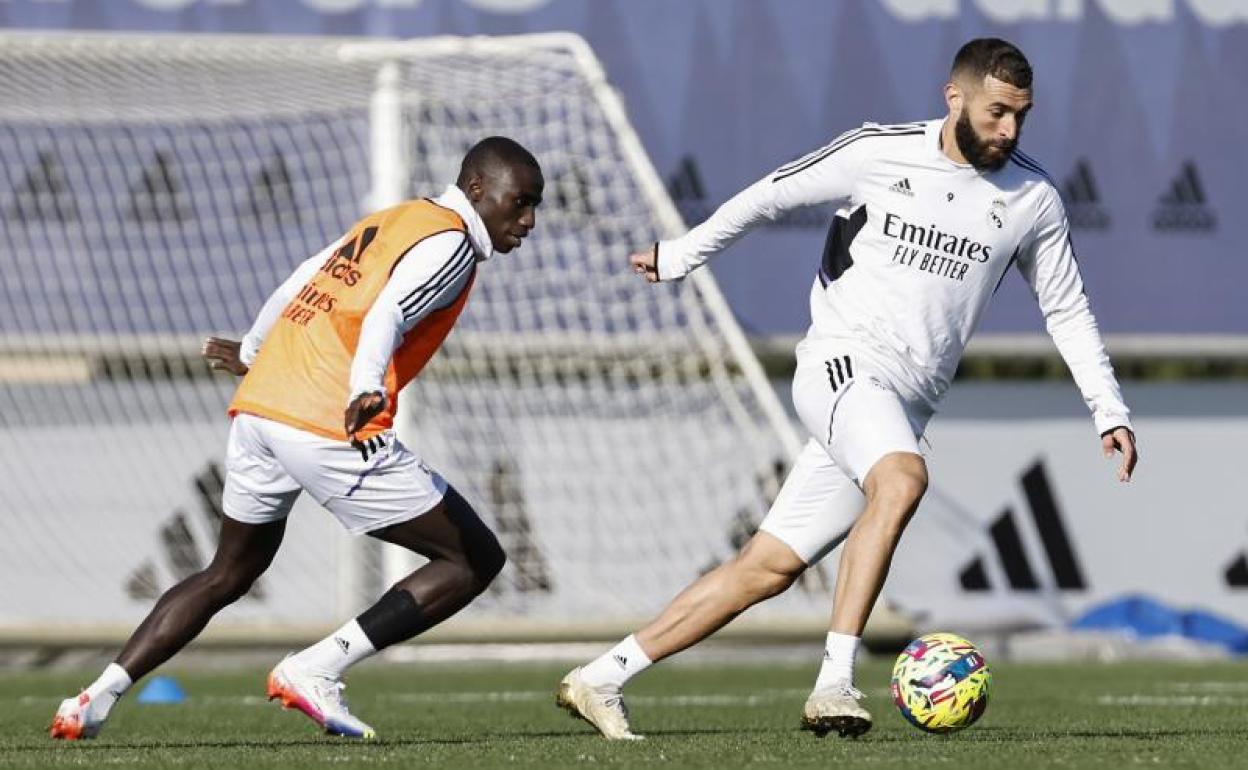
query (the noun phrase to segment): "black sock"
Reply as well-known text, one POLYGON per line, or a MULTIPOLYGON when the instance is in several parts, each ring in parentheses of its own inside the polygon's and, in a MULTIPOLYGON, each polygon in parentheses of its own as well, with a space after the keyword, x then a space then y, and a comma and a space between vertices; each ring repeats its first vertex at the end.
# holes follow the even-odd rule
POLYGON ((376 650, 407 640, 428 629, 431 625, 427 620, 421 607, 410 592, 400 588, 391 588, 372 606, 358 616, 357 622, 376 650))

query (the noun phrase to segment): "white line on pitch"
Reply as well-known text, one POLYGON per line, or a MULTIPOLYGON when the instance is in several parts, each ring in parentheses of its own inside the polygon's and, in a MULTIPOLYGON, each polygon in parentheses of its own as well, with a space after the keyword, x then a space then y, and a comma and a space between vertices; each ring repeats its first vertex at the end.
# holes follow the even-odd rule
POLYGON ((1096 698, 1097 705, 1110 706, 1173 707, 1216 707, 1248 705, 1248 698, 1216 695, 1160 695, 1131 694, 1127 695, 1101 695, 1096 698))
POLYGON ((1179 682, 1169 683, 1166 687, 1182 692, 1229 693, 1248 693, 1248 681, 1201 681, 1199 682, 1179 682))

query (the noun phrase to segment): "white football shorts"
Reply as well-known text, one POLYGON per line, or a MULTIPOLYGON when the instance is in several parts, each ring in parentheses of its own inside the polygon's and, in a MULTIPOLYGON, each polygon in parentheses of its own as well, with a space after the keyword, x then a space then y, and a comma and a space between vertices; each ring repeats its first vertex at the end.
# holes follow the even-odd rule
POLYGON ((853 346, 835 341, 811 342, 805 339, 798 347, 797 367, 791 387, 797 414, 810 436, 760 527, 791 547, 809 565, 818 561, 842 541, 866 504, 860 485, 873 466, 888 453, 902 452, 920 454, 919 441, 933 412, 924 402, 902 396, 872 358, 853 346))
POLYGON ((302 490, 331 512, 351 534, 365 533, 417 517, 439 504, 447 488, 447 482, 400 442, 391 429, 370 440, 368 457, 348 442, 331 440, 278 422, 243 413, 234 417, 228 440, 223 505, 225 515, 242 523, 261 524, 285 519, 302 490))

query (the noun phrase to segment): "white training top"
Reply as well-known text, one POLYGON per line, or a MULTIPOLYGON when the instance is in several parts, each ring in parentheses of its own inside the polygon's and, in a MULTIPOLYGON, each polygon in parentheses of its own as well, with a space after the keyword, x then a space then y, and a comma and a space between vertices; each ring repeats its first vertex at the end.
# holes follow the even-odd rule
POLYGON ((1003 168, 986 173, 953 161, 940 148, 941 119, 924 122, 884 126, 869 123, 782 167, 726 202, 709 219, 680 238, 658 243, 658 269, 661 280, 682 278, 764 219, 773 220, 796 207, 846 200, 846 206, 837 212, 811 296, 812 323, 807 339, 844 339, 864 344, 892 367, 899 387, 935 407, 949 386, 963 351, 986 306, 1010 265, 1015 263, 1037 297, 1048 329, 1093 415, 1099 433, 1131 422, 1089 305, 1070 240, 1067 217, 1055 185, 1035 161, 1016 150, 1003 168))
MULTIPOLYGON (((448 231, 425 238, 402 257, 364 319, 350 373, 350 401, 364 393, 385 393, 384 376, 394 351, 402 341, 403 336, 433 311, 453 304, 468 284, 474 265, 494 254, 487 228, 464 193, 454 185, 450 185, 433 202, 453 210, 465 221, 467 236, 458 231, 448 231)), ((240 361, 249 365, 253 362, 264 339, 284 308, 340 245, 341 239, 301 264, 268 299, 240 345, 240 361)))

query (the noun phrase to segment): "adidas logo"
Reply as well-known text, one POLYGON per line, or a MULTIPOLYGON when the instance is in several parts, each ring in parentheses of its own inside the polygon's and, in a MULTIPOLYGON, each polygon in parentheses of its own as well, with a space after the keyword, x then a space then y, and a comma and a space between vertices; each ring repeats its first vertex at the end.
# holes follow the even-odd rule
MULTIPOLYGON (((1087 586, 1071 541, 1067 533, 1043 464, 1038 462, 1022 474, 1021 484, 1044 555, 1048 562, 1055 586, 1058 590, 1084 590, 1087 586)), ((1016 591, 1039 591, 1041 582, 1029 558, 1012 508, 1007 507, 991 524, 988 532, 1002 573, 1010 589, 1016 591)), ((970 593, 992 591, 992 585, 983 556, 977 556, 959 574, 960 585, 970 593)))
POLYGON ((1105 230, 1110 226, 1111 220, 1109 213, 1100 203, 1100 198, 1089 163, 1086 159, 1080 158, 1070 176, 1065 180, 1061 191, 1066 203, 1067 214, 1072 229, 1105 230))
POLYGON ((689 155, 682 157, 677 168, 668 178, 668 191, 681 214, 688 222, 698 222, 707 218, 713 212, 707 201, 706 191, 695 159, 689 155))
POLYGON ((612 658, 622 669, 626 669, 628 660, 626 656, 619 654, 614 654, 612 658))
POLYGON ((1240 553, 1238 557, 1231 562, 1227 567, 1224 574, 1226 585, 1231 588, 1241 589, 1248 588, 1248 551, 1240 553))
POLYGON ((1172 181, 1170 187, 1160 198, 1152 218, 1154 229, 1162 232, 1183 231, 1209 232, 1216 229, 1216 215, 1207 205, 1207 199, 1195 164, 1190 160, 1184 162, 1179 173, 1172 181))
POLYGON ((239 213, 261 222, 273 220, 300 223, 302 207, 297 200, 296 185, 284 156, 278 153, 266 162, 258 171, 251 184, 245 204, 238 207, 239 213))
POLYGON ((142 168, 138 178, 131 186, 128 216, 134 220, 145 222, 182 222, 189 217, 190 201, 177 170, 177 165, 173 157, 164 152, 157 151, 150 164, 142 168))
POLYGON ((79 219, 78 211, 68 179, 60 161, 52 152, 40 152, 35 165, 27 170, 21 183, 15 192, 14 202, 7 217, 14 222, 37 221, 54 221, 62 224, 79 219))
POLYGON ((339 647, 343 654, 347 654, 350 647, 350 642, 340 637, 335 636, 334 640, 339 647))
MULTIPOLYGON (((161 580, 161 571, 156 565, 158 561, 167 564, 170 575, 176 582, 202 570, 206 564, 200 548, 211 554, 216 546, 216 541, 202 542, 205 532, 218 533, 223 514, 224 470, 215 462, 208 462, 200 472, 191 480, 200 520, 200 526, 193 526, 194 519, 182 508, 176 508, 159 525, 157 538, 163 546, 161 555, 146 558, 128 574, 122 588, 131 599, 157 599, 166 589, 161 580)), ((245 598, 263 602, 265 598, 264 577, 252 585, 245 598)))
POLYGON ((908 178, 903 178, 892 185, 887 189, 890 191, 905 195, 912 198, 914 195, 910 182, 908 178))
POLYGON ((704 200, 706 196, 705 191, 696 162, 692 156, 687 155, 682 158, 676 171, 669 177, 668 184, 669 192, 676 201, 690 200, 704 200))

